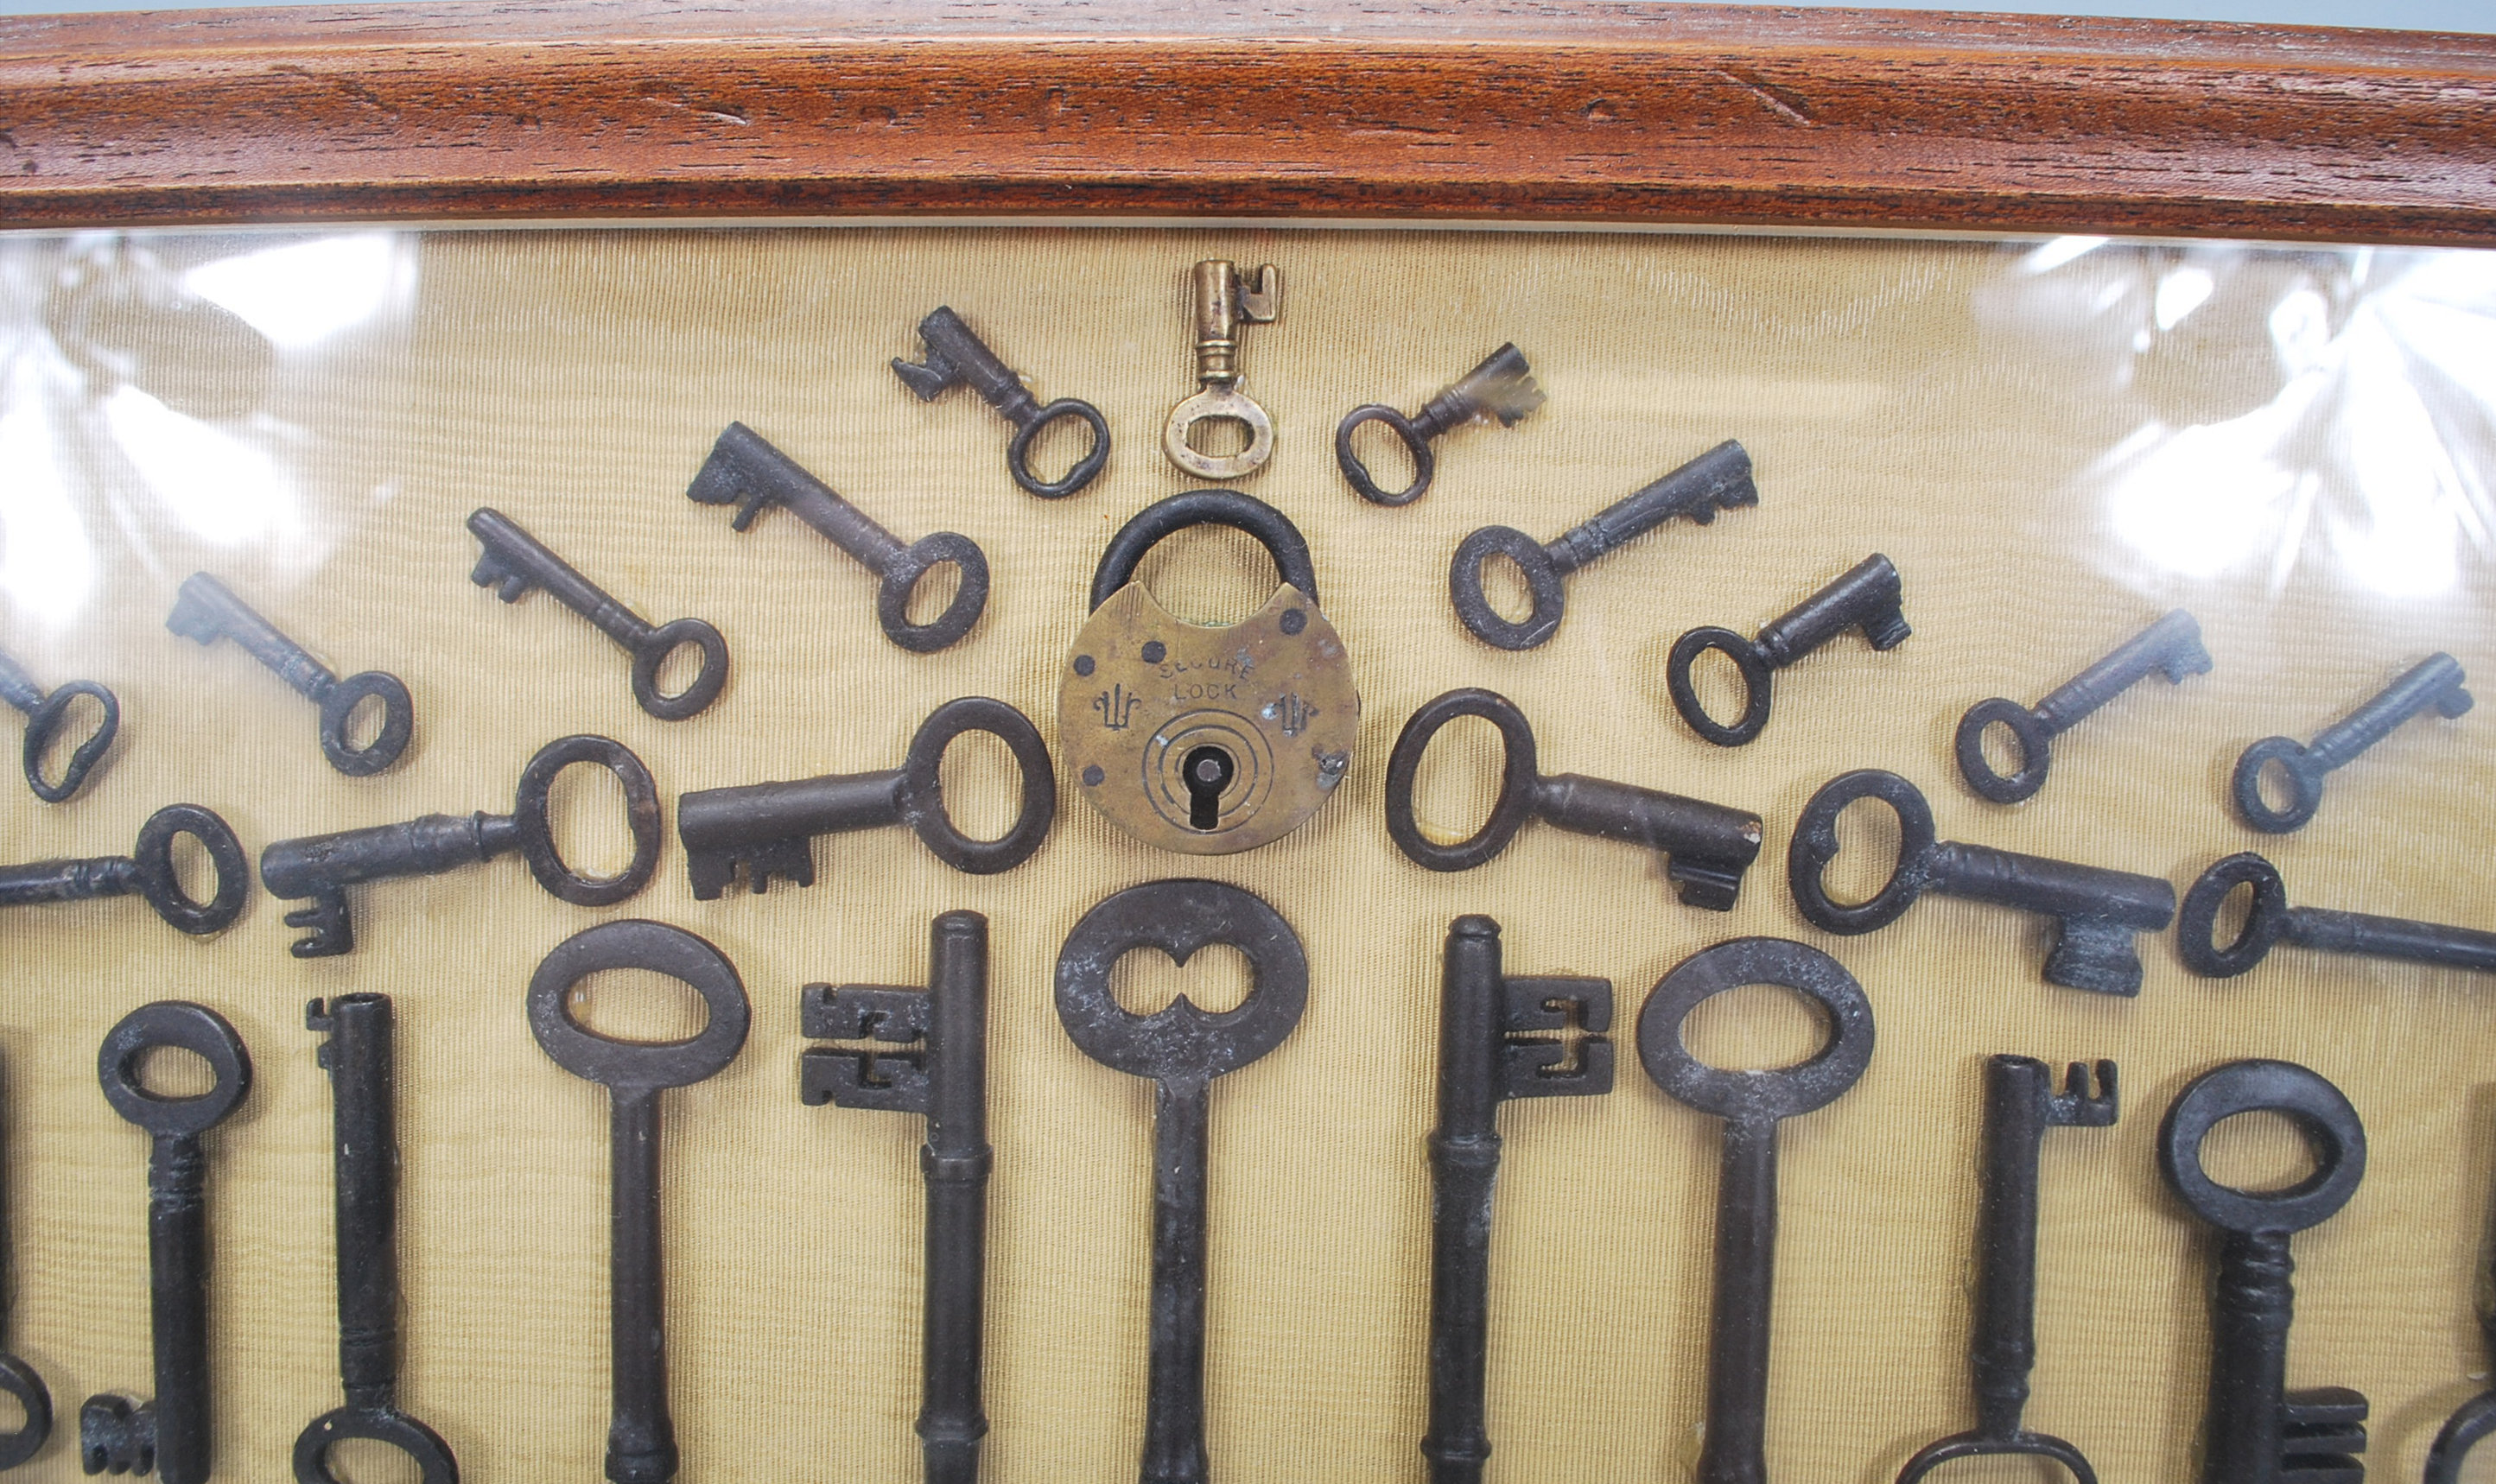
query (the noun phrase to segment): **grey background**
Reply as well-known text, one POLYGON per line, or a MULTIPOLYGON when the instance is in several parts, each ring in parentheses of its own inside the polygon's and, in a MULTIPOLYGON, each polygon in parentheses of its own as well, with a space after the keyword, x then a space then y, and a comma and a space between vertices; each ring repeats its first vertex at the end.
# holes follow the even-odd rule
MULTIPOLYGON (((2087 4, 2044 3, 1952 6, 1934 0, 1846 0, 1847 4, 1875 9, 1932 9, 2237 21, 2484 33, 2496 33, 2496 0, 2101 0, 2087 4)), ((0 0, 0 15, 164 9, 206 9, 231 0, 157 0, 140 7, 113 0, 0 0)), ((1824 5, 1829 0, 1782 0, 1782 4, 1824 5)), ((267 0, 271 3, 317 3, 313 0, 267 0)))

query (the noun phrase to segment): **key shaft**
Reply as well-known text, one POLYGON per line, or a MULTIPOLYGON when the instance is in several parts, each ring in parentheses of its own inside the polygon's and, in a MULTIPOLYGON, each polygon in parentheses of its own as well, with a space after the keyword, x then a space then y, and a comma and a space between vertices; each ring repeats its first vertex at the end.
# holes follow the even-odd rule
POLYGON ((180 584, 175 606, 168 620, 168 628, 205 646, 221 637, 231 639, 305 698, 320 702, 337 683, 338 675, 243 602, 213 575, 197 572, 180 584))
POLYGON ((2038 727, 2046 737, 2057 736, 2152 674, 2164 672, 2171 683, 2180 684, 2187 676, 2209 672, 2214 665, 2204 646, 2197 620, 2186 610, 2174 609, 2044 697, 2030 711, 2038 727))

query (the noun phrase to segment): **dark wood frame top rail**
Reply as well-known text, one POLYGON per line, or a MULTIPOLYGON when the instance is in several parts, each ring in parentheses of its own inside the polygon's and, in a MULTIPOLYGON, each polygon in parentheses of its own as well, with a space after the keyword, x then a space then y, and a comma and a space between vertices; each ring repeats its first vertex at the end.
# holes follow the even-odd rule
POLYGON ((1165 218, 1221 216, 2148 233, 2496 246, 2496 38, 2190 23, 1604 3, 1123 0, 844 1, 734 5, 596 0, 587 3, 392 5, 0 20, 0 220, 12 227, 920 215, 1165 218))

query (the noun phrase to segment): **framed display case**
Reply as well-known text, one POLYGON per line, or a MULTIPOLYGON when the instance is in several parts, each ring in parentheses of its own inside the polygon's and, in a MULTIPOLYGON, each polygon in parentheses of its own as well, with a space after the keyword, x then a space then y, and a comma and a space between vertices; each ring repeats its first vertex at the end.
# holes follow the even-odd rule
MULTIPOLYGON (((2295 1238, 2290 1386, 2352 1387, 2367 1405, 2363 1460, 2380 1477, 2431 1478, 2446 1419, 2490 1384, 2480 1311, 2496 1190, 2490 724, 2467 682, 2496 661, 2496 40, 2251 26, 1574 4, 436 5, 0 20, 0 671, 40 787, 0 805, 0 1013, 12 1304, 0 1346, 44 1379, 55 1420, 27 1478, 135 1461, 141 1428, 90 1396, 151 1399, 167 1476, 284 1477, 301 1445, 343 1480, 417 1478, 406 1459, 318 1432, 342 1396, 334 1190, 395 1189, 396 1303, 351 1300, 345 1361, 364 1417, 422 1420, 472 1480, 1193 1477, 1183 1289, 1152 1300, 1154 1247, 1189 1259, 1190 1169, 1207 1176, 1201 1272, 1202 1447, 1224 1479, 1892 1480, 1934 1439, 2018 1427, 2020 1275, 2034 1270, 2026 1427, 2071 1442, 2107 1484, 2270 1478, 2354 1445, 2357 1400, 2282 1409, 2269 1230, 2231 1245, 2198 1212, 2236 1209, 2161 1161, 2163 1125, 2216 1179, 2347 1204, 2295 1238), (153 1352, 192 1322, 168 1279, 152 1308, 149 1181, 205 1170, 207 1377, 161 1393, 153 1352), (217 1051, 205 1006, 249 1049, 249 1094, 202 1139, 203 1165, 130 1122, 215 1067, 130 1049, 150 1036, 217 1051), (611 1097, 556 1059, 603 1034, 709 1048, 611 1097), (378 1065, 361 995, 396 1022, 391 1140, 335 1115, 378 1065), (1271 453, 1168 434, 1200 392, 1244 395, 1271 453), (664 1272, 665 1378, 648 1312, 611 1316, 611 1255, 664 1272), (1244 945, 1140 951, 1212 912, 1244 945), (233 836, 239 902, 216 902, 210 810, 233 836), (1122 1015, 1229 1028, 1114 1046, 1122 1015)), ((2031 1458, 1951 1464, 1960 1484, 2051 1476, 2031 1458)))

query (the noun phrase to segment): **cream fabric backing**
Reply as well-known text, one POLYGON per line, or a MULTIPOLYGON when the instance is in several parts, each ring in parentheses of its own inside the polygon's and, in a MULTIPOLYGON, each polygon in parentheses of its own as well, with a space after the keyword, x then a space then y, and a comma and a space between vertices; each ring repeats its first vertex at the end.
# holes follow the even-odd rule
MULTIPOLYGON (((124 738, 86 794, 62 807, 0 789, 9 859, 122 852, 155 806, 185 799, 218 809, 247 843, 509 804, 530 752, 571 730, 614 735, 650 762, 671 806, 656 884, 606 912, 557 903, 515 860, 355 890, 356 952, 299 963, 265 892, 223 937, 187 941, 133 901, 15 911, 0 941, 16 1304, 6 1338, 48 1378, 62 1423, 28 1479, 74 1478, 78 1399, 148 1386, 143 1142, 97 1091, 96 1045, 139 1003, 195 998, 235 1021, 258 1067, 246 1110, 211 1137, 219 1475, 276 1480, 298 1429, 335 1404, 328 1092, 301 1019, 307 998, 387 990, 399 1007, 406 1407, 446 1434, 474 1484, 598 1476, 608 1415, 606 1096, 549 1064, 525 1029, 521 992, 547 949, 598 917, 655 916, 702 934, 737 963, 756 1006, 752 1038, 729 1072, 667 1099, 669 1355, 684 1479, 916 1478, 921 1205, 916 1118, 799 1105, 800 984, 923 981, 929 917, 969 907, 992 921, 986 1477, 999 1482, 1130 1477, 1143 1415, 1150 1088, 1076 1052, 1051 1008, 1050 966, 1078 914, 1115 888, 1173 875, 1239 882, 1279 907, 1308 945, 1310 1007, 1289 1042, 1214 1090, 1208 1401, 1213 1468, 1231 1481, 1420 1478, 1439 943, 1459 912, 1502 921, 1511 972, 1604 974, 1617 984, 1620 1078, 1609 1098, 1510 1104, 1494 1242, 1489 1412, 1500 1484, 1686 1478, 1700 1445, 1717 1132, 1638 1071, 1631 1036, 1648 986, 1698 947, 1744 933, 1800 938, 1841 957, 1877 1007, 1879 1050, 1852 1094, 1785 1128, 1769 1459, 1779 1479, 1883 1484, 1917 1444, 1965 1426, 1981 1063, 1994 1051, 2122 1063, 2121 1125, 2046 1138, 2034 1426, 2076 1440, 2110 1484, 2187 1478, 2202 1413, 2208 1243, 2157 1176, 2156 1124, 2192 1074, 2244 1055, 2302 1061, 2344 1087, 2368 1123, 2371 1174, 2345 1215, 2299 1239, 2293 1383, 2356 1385, 2375 1400, 2373 1470, 2414 1478, 2436 1425, 2486 1369, 2471 1311, 2490 1178, 2491 989, 2471 975, 2283 950, 2246 979, 2200 981, 2154 937, 2137 1001, 2047 986, 2035 918, 1936 897, 1877 935, 1841 941, 1806 926, 1784 886, 1790 824, 1816 786, 1846 767, 1893 767, 1926 790, 1944 837, 2189 881, 2220 853, 2264 850, 2299 903, 2485 923, 2491 720, 2414 722, 2332 782, 2317 822, 2291 838, 2256 837, 2223 807, 2228 766, 2255 736, 2312 733, 2433 648, 2479 667, 2496 654, 2487 569, 2471 548, 2444 592, 2385 599, 2333 565, 2324 524, 2200 577, 2162 570, 2123 539, 2102 457, 2137 429, 2245 414, 2278 393, 2261 313, 2346 259, 2222 254, 2252 318, 2135 346, 2024 299, 2023 245, 1587 233, 938 229, 444 232, 399 242, 409 305, 242 376, 230 324, 131 299, 93 314, 135 386, 271 459, 270 514, 183 505, 118 452, 109 378, 16 384, 48 426, 53 469, 7 468, 29 510, 50 489, 92 546, 93 588, 65 612, 17 610, 5 644, 47 684, 87 676, 119 692, 124 738), (671 810, 684 789, 896 766, 919 720, 952 696, 1003 696, 1054 733, 1055 691, 1104 541, 1145 503, 1192 486, 1158 451, 1167 409, 1194 388, 1183 296, 1188 264, 1210 256, 1283 266, 1284 321, 1247 332, 1247 385, 1281 429, 1273 464, 1243 486, 1300 523, 1363 696, 1361 745, 1340 798, 1284 842, 1241 856, 1182 859, 1131 843, 1066 780, 1056 830, 1032 863, 992 879, 954 874, 900 829, 819 841, 814 888, 693 901, 671 810), (1386 755, 1419 703, 1463 684, 1504 692, 1535 722, 1545 764, 1761 810, 1769 838, 1731 914, 1678 906, 1652 854, 1532 825, 1489 867, 1439 877, 1398 855, 1382 822, 1386 755), (922 658, 882 639, 868 577, 785 512, 741 535, 681 491, 727 421, 744 420, 905 539, 956 529, 986 549, 996 585, 971 639, 922 658), (1558 637, 1513 656, 1474 642, 1448 608, 1448 552, 1489 522, 1547 538, 1728 436, 1757 458, 1760 507, 1664 530, 1575 577, 1558 637), (1662 666, 1674 636, 1702 622, 1751 631, 1874 549, 1903 570, 1913 638, 1881 656, 1850 634, 1783 675, 1763 740, 1719 751, 1671 715, 1662 666), (709 618, 734 653, 727 694, 699 719, 668 725, 633 706, 624 655, 541 594, 508 609, 467 581, 476 506, 503 509, 648 619, 709 618), (2016 809, 1977 800, 1948 761, 1957 715, 1983 696, 2032 700, 2176 603, 2199 613, 2218 668, 2176 689, 2152 680, 2062 739, 2045 791, 2016 809), (368 781, 325 766, 310 707, 229 644, 205 653, 162 628, 177 582, 209 569, 338 668, 396 671, 419 705, 407 760, 368 781), (1037 502, 1005 478, 1006 426, 965 390, 922 406, 886 369, 937 303, 952 304, 1042 394, 1097 401, 1116 435, 1109 471, 1076 499, 1037 502), (1409 410, 1508 337, 1528 353, 1551 402, 1520 426, 1450 435, 1429 496, 1402 510, 1356 501, 1332 465, 1335 419, 1373 399, 1409 410)), ((1235 619, 1271 592, 1263 553, 1226 533, 1192 533, 1156 554, 1145 576, 1175 608, 1235 619)), ((1707 1009, 1693 1034, 1717 1060, 1792 1058, 1812 1043, 1801 1012, 1758 989, 1707 1009)), ((1496 748, 1461 727, 1431 757, 1424 816, 1452 836, 1487 807, 1496 748)), ((948 764, 959 819, 993 833, 1011 813, 1002 750, 966 744, 948 764)), ((16 352, 36 346, 65 241, 8 243, 16 352)), ((2138 312, 2178 252, 2113 246, 2065 272, 2138 312)), ((1238 993, 1237 968, 1128 964, 1128 1000, 1238 993)), ((610 789, 566 787, 566 837, 620 855, 610 789)), ((266 244, 233 236, 142 242, 165 272, 266 244)), ((678 1013, 644 984, 593 993, 648 1029, 678 1013)), ((2227 500, 2236 469, 2161 498, 2227 500)), ((2045 1476, 2013 1465, 1963 1467, 1969 1482, 2045 1476)))

